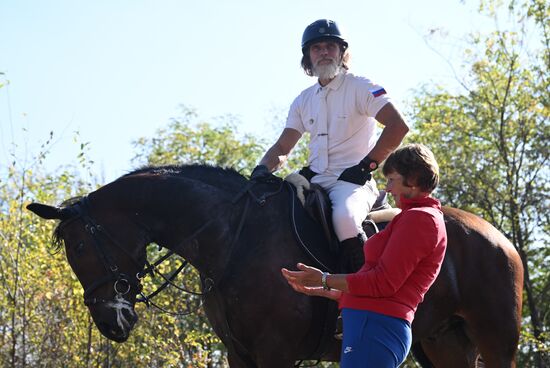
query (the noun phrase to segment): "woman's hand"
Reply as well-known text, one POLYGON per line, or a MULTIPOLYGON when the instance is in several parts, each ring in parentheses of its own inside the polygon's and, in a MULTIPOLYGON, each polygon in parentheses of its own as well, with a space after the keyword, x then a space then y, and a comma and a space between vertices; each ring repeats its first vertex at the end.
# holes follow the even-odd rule
POLYGON ((282 271, 283 274, 289 283, 295 283, 304 286, 313 287, 322 286, 322 271, 316 268, 300 263, 297 264, 298 271, 291 271, 287 269, 283 268, 282 271))
POLYGON ((282 274, 293 289, 301 293, 312 296, 319 296, 337 300, 341 297, 342 292, 334 289, 328 290, 323 289, 322 284, 322 271, 313 267, 308 266, 301 263, 297 264, 298 271, 291 271, 285 268, 281 270, 282 274))

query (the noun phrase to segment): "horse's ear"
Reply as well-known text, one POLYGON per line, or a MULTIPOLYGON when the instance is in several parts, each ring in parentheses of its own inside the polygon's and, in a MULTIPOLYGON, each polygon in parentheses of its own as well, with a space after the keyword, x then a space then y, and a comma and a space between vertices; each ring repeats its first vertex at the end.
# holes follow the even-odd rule
POLYGON ((26 208, 40 217, 46 219, 56 219, 65 220, 70 217, 70 211, 63 208, 55 207, 38 203, 32 203, 28 205, 27 204, 26 208))

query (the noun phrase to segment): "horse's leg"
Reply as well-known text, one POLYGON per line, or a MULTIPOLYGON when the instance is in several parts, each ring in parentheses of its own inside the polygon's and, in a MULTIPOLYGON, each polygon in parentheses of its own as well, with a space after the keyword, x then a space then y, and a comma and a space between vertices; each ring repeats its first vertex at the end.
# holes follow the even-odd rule
POLYGON ((509 241, 493 227, 474 218, 469 222, 465 220, 467 216, 462 215, 462 226, 471 228, 470 233, 450 222, 446 223, 449 241, 447 251, 454 255, 455 276, 461 292, 458 312, 465 321, 465 331, 469 339, 477 348, 483 359, 483 363, 486 368, 508 368, 515 367, 514 361, 519 339, 519 329, 521 321, 522 290, 523 280, 523 267, 520 257, 509 241))
MULTIPOLYGON (((242 325, 234 321, 235 332, 238 333, 248 325, 246 338, 251 347, 249 353, 253 354, 253 359, 256 363, 258 368, 292 368, 299 357, 300 347, 304 342, 305 336, 311 322, 311 309, 309 301, 297 294, 289 294, 299 299, 280 303, 283 307, 273 310, 268 314, 262 314, 262 319, 242 325), (293 319, 288 316, 297 310, 301 310, 306 314, 298 313, 293 319), (249 323, 253 323, 253 329, 249 323)), ((266 310, 262 300, 256 300, 254 304, 253 300, 240 306, 241 313, 250 316, 254 315, 255 309, 266 310)), ((246 331, 242 331, 244 336, 246 331)))
POLYGON ((470 340, 461 326, 456 326, 455 328, 440 332, 435 338, 425 338, 420 341, 421 347, 425 355, 431 363, 434 368, 475 368, 475 364, 477 356, 476 348, 470 340))
MULTIPOLYGON (((515 360, 520 334, 521 312, 522 278, 521 261, 511 257, 504 257, 505 251, 493 257, 493 267, 485 268, 479 277, 485 282, 472 282, 468 284, 469 296, 463 298, 463 307, 460 313, 466 322, 466 331, 471 340, 475 343, 483 359, 483 363, 486 368, 512 368, 516 366, 515 360), (511 270, 507 274, 501 270, 511 270)), ((489 256, 480 252, 479 256, 489 260, 489 256)))
POLYGON ((434 368, 433 364, 431 362, 427 356, 424 350, 423 350, 421 342, 414 342, 411 347, 411 351, 416 362, 423 368, 434 368))
POLYGON ((483 367, 490 368, 512 368, 516 367, 515 360, 515 356, 519 339, 519 334, 517 326, 513 321, 505 321, 501 318, 489 316, 491 314, 480 314, 476 313, 476 318, 469 317, 467 323, 467 330, 472 339, 476 344, 482 357, 483 367))
POLYGON ((227 357, 230 368, 258 368, 247 356, 246 353, 240 352, 237 345, 228 334, 232 333, 228 330, 226 310, 221 308, 220 299, 216 297, 215 292, 211 292, 206 294, 203 300, 203 308, 210 322, 211 326, 226 348, 227 350, 227 357))
MULTIPOLYGON (((301 346, 312 323, 312 299, 295 292, 286 282, 280 274, 279 268, 264 275, 258 270, 254 270, 255 264, 251 265, 249 273, 242 275, 238 273, 233 274, 232 285, 227 285, 223 297, 223 302, 215 305, 223 304, 226 311, 224 314, 218 313, 216 320, 221 321, 220 326, 213 324, 219 336, 223 336, 223 325, 230 328, 231 334, 237 341, 224 341, 225 347, 233 346, 235 351, 231 356, 230 364, 231 368, 292 368, 299 355, 301 346), (253 278, 248 274, 261 275, 253 278), (247 291, 242 293, 241 288, 247 291)), ((209 310, 211 319, 213 311, 209 310)))
POLYGON ((237 353, 228 349, 228 363, 230 368, 258 368, 258 366, 252 362, 251 362, 247 360, 242 357, 237 353))
POLYGON ((290 368, 294 367, 295 361, 287 357, 283 357, 276 354, 270 355, 272 356, 264 355, 259 358, 259 363, 258 368, 290 368))

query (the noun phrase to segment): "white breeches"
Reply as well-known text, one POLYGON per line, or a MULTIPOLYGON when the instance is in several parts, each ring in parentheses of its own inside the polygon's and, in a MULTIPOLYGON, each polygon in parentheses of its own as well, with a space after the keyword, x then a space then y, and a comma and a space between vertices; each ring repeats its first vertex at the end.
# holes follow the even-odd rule
POLYGON ((362 224, 373 205, 379 194, 374 179, 362 186, 339 180, 337 180, 337 176, 329 174, 317 174, 312 178, 311 182, 319 185, 327 191, 332 203, 332 218, 335 231, 339 241, 357 237, 357 235, 363 233, 362 224))

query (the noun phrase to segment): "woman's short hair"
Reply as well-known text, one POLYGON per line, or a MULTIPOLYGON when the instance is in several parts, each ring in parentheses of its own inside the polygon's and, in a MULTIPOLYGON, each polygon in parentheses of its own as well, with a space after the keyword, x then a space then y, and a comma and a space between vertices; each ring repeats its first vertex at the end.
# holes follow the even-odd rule
POLYGON ((386 176, 392 172, 396 172, 404 177, 403 184, 409 186, 418 186, 424 192, 432 192, 437 186, 439 182, 439 167, 434 155, 430 149, 424 145, 420 144, 407 144, 391 153, 386 160, 383 167, 383 174, 386 176))
MULTIPOLYGON (((306 75, 310 76, 314 76, 313 70, 313 66, 310 58, 309 47, 304 53, 301 60, 301 65, 306 75)), ((341 67, 346 70, 349 70, 350 58, 350 54, 347 48, 342 47, 342 44, 338 42, 338 44, 342 53, 341 67)))

